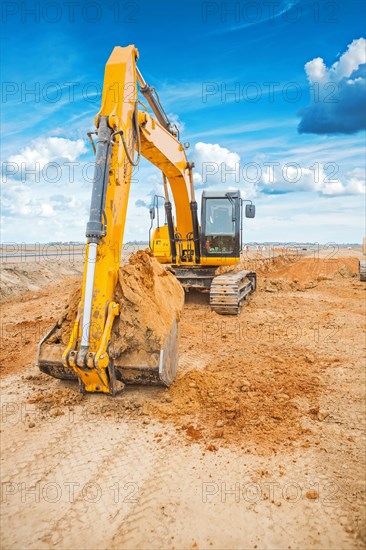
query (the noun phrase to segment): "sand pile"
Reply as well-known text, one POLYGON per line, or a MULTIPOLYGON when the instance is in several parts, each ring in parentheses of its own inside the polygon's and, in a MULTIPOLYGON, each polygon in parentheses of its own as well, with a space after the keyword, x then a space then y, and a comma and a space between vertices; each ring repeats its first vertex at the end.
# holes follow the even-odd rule
POLYGON ((65 312, 61 320, 59 321, 60 329, 56 331, 55 335, 50 338, 49 341, 51 343, 62 343, 65 347, 69 342, 72 328, 76 318, 78 310, 78 306, 81 298, 81 294, 82 278, 75 283, 73 290, 71 290, 67 304, 65 308, 65 312))
POLYGON ((224 353, 221 345, 220 350, 220 358, 212 360, 203 371, 193 370, 178 378, 165 394, 161 401, 146 400, 143 407, 143 412, 151 417, 168 420, 187 433, 188 438, 212 444, 214 448, 234 443, 251 445, 255 440, 262 448, 275 448, 291 446, 305 431, 298 421, 302 413, 298 409, 297 398, 305 396, 310 403, 316 403, 319 387, 315 363, 310 363, 305 354, 297 357, 295 362, 291 356, 287 357, 287 363, 281 358, 266 356, 232 360, 233 346, 224 353))
POLYGON ((147 250, 138 252, 131 256, 128 264, 119 269, 119 281, 116 288, 115 299, 120 305, 120 315, 114 326, 111 341, 111 353, 116 356, 123 353, 124 363, 132 366, 151 365, 152 355, 159 352, 175 320, 180 318, 184 303, 184 290, 173 274, 168 271, 147 250))
MULTIPOLYGON (((119 278, 116 288, 114 300, 120 304, 120 315, 116 318, 112 331, 110 352, 115 358, 123 354, 124 363, 131 366, 146 365, 150 366, 157 363, 153 355, 159 352, 175 320, 179 320, 184 303, 184 291, 177 279, 154 258, 149 251, 145 250, 131 255, 129 263, 121 267, 119 271, 119 278)), ((49 342, 67 345, 76 316, 81 294, 81 281, 77 282, 71 294, 59 329, 49 342)))
POLYGON ((305 290, 313 288, 323 281, 356 277, 358 272, 358 259, 354 257, 324 258, 304 256, 297 254, 287 254, 278 256, 271 258, 249 258, 243 257, 238 265, 233 267, 225 267, 219 268, 218 273, 222 273, 227 271, 243 269, 256 271, 258 278, 258 285, 270 292, 281 291, 305 290))
POLYGON ((278 278, 280 277, 287 280, 303 282, 328 280, 335 279, 339 277, 344 278, 352 277, 357 274, 358 264, 357 258, 349 257, 336 258, 332 259, 322 258, 301 257, 285 266, 279 265, 275 262, 273 266, 273 270, 269 270, 270 275, 274 274, 278 278))
POLYGON ((3 263, 0 275, 0 302, 6 302, 19 292, 28 292, 26 291, 36 292, 53 282, 58 281, 70 276, 78 275, 82 270, 82 264, 65 260, 63 261, 54 262, 52 258, 42 258, 26 262, 20 259, 18 263, 3 263))
POLYGON ((221 274, 229 271, 248 270, 256 271, 257 273, 262 275, 284 267, 284 268, 298 261, 299 257, 298 255, 290 254, 278 256, 272 258, 252 257, 248 257, 244 254, 238 264, 234 266, 222 266, 217 269, 216 274, 221 274))

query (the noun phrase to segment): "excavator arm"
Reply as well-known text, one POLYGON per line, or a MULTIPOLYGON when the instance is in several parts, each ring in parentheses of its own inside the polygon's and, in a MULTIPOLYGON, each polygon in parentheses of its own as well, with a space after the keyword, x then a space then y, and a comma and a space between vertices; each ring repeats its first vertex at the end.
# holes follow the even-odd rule
POLYGON ((176 226, 171 215, 169 223, 171 251, 167 255, 168 260, 180 261, 173 242, 175 233, 185 236, 198 232, 197 212, 192 181, 192 165, 188 164, 185 152, 166 116, 153 94, 153 89, 146 84, 136 66, 139 51, 133 46, 115 47, 106 65, 104 79, 101 108, 95 119, 97 140, 95 146, 95 169, 89 219, 86 230, 87 245, 82 286, 82 293, 77 315, 69 342, 62 356, 64 370, 73 369, 85 391, 111 393, 111 380, 114 374, 110 370, 111 363, 108 354, 108 347, 114 318, 119 314, 119 306, 113 299, 119 271, 128 201, 133 166, 137 164, 133 159, 135 148, 137 152, 137 163, 141 154, 163 172, 166 207, 171 212, 167 181, 170 187, 176 207, 176 226), (138 81, 158 119, 156 120, 146 112, 138 110, 138 81))

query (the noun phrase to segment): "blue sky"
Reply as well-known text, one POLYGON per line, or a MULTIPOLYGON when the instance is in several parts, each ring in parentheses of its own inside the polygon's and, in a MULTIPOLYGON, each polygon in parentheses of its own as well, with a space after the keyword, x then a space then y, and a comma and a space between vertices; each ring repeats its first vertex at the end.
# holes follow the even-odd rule
MULTIPOLYGON (((58 240, 83 240, 89 205, 93 156, 85 134, 93 128, 93 117, 98 110, 104 66, 114 46, 134 43, 140 51, 139 66, 146 80, 156 87, 166 111, 180 127, 182 141, 190 141, 189 158, 195 161, 198 199, 203 188, 238 188, 257 204, 257 218, 246 222, 246 241, 265 241, 360 242, 364 232, 365 128, 365 4, 362 0, 280 2, 274 1, 229 2, 165 1, 137 2, 12 2, 3 4, 2 141, 3 182, 2 241, 28 242, 58 240)), ((147 207, 153 193, 162 191, 160 174, 144 160, 135 174, 130 197, 125 240, 146 239, 149 223, 147 207)))

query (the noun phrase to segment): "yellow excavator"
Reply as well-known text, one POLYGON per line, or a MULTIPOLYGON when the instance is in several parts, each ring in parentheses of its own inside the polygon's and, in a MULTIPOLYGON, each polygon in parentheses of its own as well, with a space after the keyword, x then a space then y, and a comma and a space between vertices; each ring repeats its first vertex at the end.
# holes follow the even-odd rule
MULTIPOLYGON (((165 224, 155 227, 150 239, 150 249, 160 263, 167 264, 187 291, 193 287, 209 291, 211 309, 220 314, 238 314, 242 305, 256 288, 256 275, 254 271, 236 270, 215 276, 218 267, 239 264, 242 241, 243 203, 246 218, 255 217, 255 207, 251 201, 243 201, 239 191, 204 191, 202 195, 201 224, 199 224, 193 181, 193 163, 187 161, 185 146, 180 142, 178 129, 172 125, 161 104, 155 89, 146 83, 137 66, 138 51, 134 45, 124 47, 115 47, 106 65, 100 111, 95 118, 96 131, 88 133, 95 155, 95 166, 89 220, 86 227, 86 250, 81 299, 69 341, 60 358, 60 347, 52 344, 52 335, 57 330, 58 324, 43 338, 38 347, 37 364, 41 371, 60 379, 78 380, 82 391, 115 394, 125 383, 160 384, 169 385, 174 378, 177 365, 177 326, 173 326, 155 366, 131 367, 123 363, 123 358, 110 358, 109 347, 113 323, 119 312, 119 305, 113 300, 118 277, 132 171, 142 155, 161 170, 164 190, 165 224), (146 107, 138 98, 138 90, 148 103, 155 116, 150 115, 146 107), (175 207, 174 216, 170 193, 175 207)), ((154 197, 154 205, 150 210, 151 230, 158 211, 158 197, 154 197)))
MULTIPOLYGON (((366 259, 359 260, 359 277, 360 281, 362 281, 366 282, 366 259)), ((363 238, 362 249, 362 253, 364 256, 366 258, 366 237, 363 238)))

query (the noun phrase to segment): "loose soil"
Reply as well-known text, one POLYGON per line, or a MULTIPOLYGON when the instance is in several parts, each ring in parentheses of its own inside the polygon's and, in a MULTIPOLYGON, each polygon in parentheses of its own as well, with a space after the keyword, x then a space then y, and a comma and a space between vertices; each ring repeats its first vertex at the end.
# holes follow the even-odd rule
MULTIPOLYGON (((156 357, 164 346, 166 340, 174 323, 180 320, 184 302, 184 292, 180 284, 171 272, 167 271, 152 255, 148 250, 142 250, 130 256, 128 264, 124 265, 119 269, 118 278, 114 300, 120 307, 120 314, 114 324, 111 339, 110 353, 115 359, 123 356, 123 364, 131 366, 156 366, 156 357)), ((71 292, 63 315, 59 322, 59 328, 48 341, 53 344, 59 344, 63 350, 69 341, 73 324, 76 318, 81 295, 81 280, 77 280, 71 292)))
MULTIPOLYGON (((1 367, 3 403, 3 481, 8 484, 2 508, 2 543, 5 548, 319 548, 363 548, 365 543, 365 468, 364 373, 365 342, 363 338, 365 285, 357 278, 358 258, 344 251, 332 259, 288 255, 267 259, 247 259, 242 265, 258 272, 258 289, 238 317, 222 317, 209 310, 208 304, 188 301, 181 315, 180 359, 177 378, 169 389, 129 387, 115 398, 97 395, 80 395, 76 384, 61 382, 37 372, 33 364, 38 340, 64 313, 77 278, 73 277, 10 298, 3 304, 3 330, 1 367), (63 490, 60 499, 44 498, 45 485, 54 483, 63 490), (41 497, 37 503, 33 497, 22 498, 22 482, 28 488, 40 487, 41 497), (66 494, 65 485, 76 484, 75 499, 66 494), (100 489, 98 500, 92 491, 100 489), (115 489, 121 489, 117 502, 115 489)), ((140 268, 131 263, 121 282, 126 299, 132 303, 142 295, 129 293, 140 268)), ((171 273, 157 278, 163 284, 170 279, 171 273)), ((157 305, 149 301, 149 316, 157 305)))

